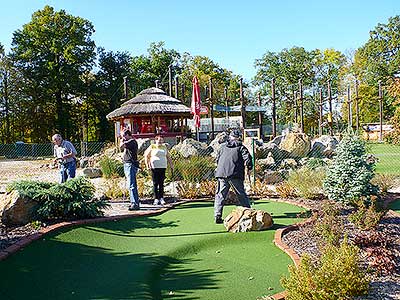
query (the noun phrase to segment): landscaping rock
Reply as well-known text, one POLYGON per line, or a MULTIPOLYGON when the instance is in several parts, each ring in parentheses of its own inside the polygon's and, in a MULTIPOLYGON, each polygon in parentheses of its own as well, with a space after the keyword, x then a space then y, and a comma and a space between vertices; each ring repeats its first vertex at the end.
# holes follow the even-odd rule
POLYGON ((288 152, 289 153, 291 158, 301 158, 307 156, 310 151, 311 145, 311 141, 309 137, 305 134, 301 133, 296 133, 292 132, 287 134, 280 144, 279 148, 288 152))
POLYGON ((292 170, 297 168, 298 164, 296 160, 291 158, 287 159, 284 159, 281 163, 279 167, 281 169, 292 170))
POLYGON ((309 156, 320 158, 328 157, 328 158, 332 157, 339 142, 336 138, 328 135, 324 135, 312 141, 312 143, 311 150, 309 156))
POLYGON ((234 232, 240 232, 257 231, 264 230, 269 228, 273 225, 273 221, 271 215, 264 211, 252 209, 250 208, 238 207, 229 214, 224 220, 224 225, 227 231, 234 232))
POLYGON ((33 209, 37 204, 37 202, 31 199, 28 199, 21 196, 18 191, 15 190, 11 192, 4 195, 0 198, 0 210, 1 220, 3 224, 10 225, 23 225, 28 223, 33 220, 32 215, 33 209))
POLYGON ((220 132, 222 133, 218 133, 214 140, 211 142, 209 146, 213 149, 213 151, 211 155, 215 158, 220 149, 223 143, 227 142, 229 138, 229 134, 226 132, 220 132))
POLYGON ((82 170, 84 176, 90 178, 97 178, 102 176, 102 172, 101 169, 95 168, 86 168, 82 170))
POLYGON ((174 150, 181 154, 184 158, 187 158, 191 156, 200 156, 209 155, 213 152, 213 148, 208 146, 204 143, 199 142, 193 139, 189 138, 190 139, 186 139, 173 147, 172 150, 174 150))
POLYGON ((82 169, 87 168, 89 165, 89 157, 81 157, 79 160, 79 164, 76 164, 82 169))
POLYGON ((283 139, 284 139, 284 135, 279 135, 281 136, 277 136, 271 141, 269 142, 274 144, 278 146, 279 146, 283 139))

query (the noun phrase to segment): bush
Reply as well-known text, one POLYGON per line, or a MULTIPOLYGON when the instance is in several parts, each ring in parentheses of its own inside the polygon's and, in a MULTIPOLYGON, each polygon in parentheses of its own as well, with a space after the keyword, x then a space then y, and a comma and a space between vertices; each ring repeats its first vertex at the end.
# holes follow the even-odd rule
POLYGON ((380 192, 383 193, 387 193, 387 191, 395 186, 398 181, 398 176, 397 176, 393 174, 384 174, 378 173, 380 174, 376 174, 372 180, 371 183, 377 186, 378 186, 380 192))
POLYGON ((319 158, 310 158, 305 165, 308 169, 313 170, 325 167, 327 166, 327 164, 323 159, 319 158))
POLYGON ((308 255, 303 256, 299 267, 289 266, 289 277, 285 277, 281 279, 282 286, 287 290, 286 300, 338 300, 351 299, 355 296, 367 294, 369 281, 365 274, 359 266, 358 248, 354 245, 350 245, 346 238, 338 247, 330 245, 323 249, 321 258, 318 263, 313 263, 308 255))
POLYGON ((103 156, 103 157, 99 162, 103 177, 108 178, 120 177, 124 177, 124 167, 122 162, 111 158, 107 156, 103 156))
POLYGON ((83 177, 79 177, 70 180, 63 184, 51 183, 46 183, 38 181, 22 181, 13 183, 9 188, 17 190, 20 194, 37 202, 38 204, 35 208, 33 213, 36 220, 42 220, 66 218, 86 218, 95 217, 103 214, 102 210, 109 205, 105 201, 93 199, 95 189, 89 180, 83 177))
POLYGON ((313 199, 317 197, 322 193, 323 189, 323 181, 325 177, 325 169, 319 169, 311 170, 307 168, 300 168, 300 169, 289 172, 288 184, 295 188, 297 192, 297 194, 303 198, 309 199, 313 199))
POLYGON ((167 169, 167 181, 173 181, 184 180, 188 182, 196 183, 213 178, 214 174, 215 166, 214 159, 210 157, 200 156, 193 156, 187 159, 182 159, 174 161, 174 168, 173 175, 171 169, 167 169))
POLYGON ((351 204, 353 200, 365 196, 372 195, 377 193, 377 187, 370 183, 374 175, 373 169, 374 167, 374 162, 367 159, 365 144, 360 138, 353 133, 347 132, 337 147, 337 154, 333 160, 332 164, 328 168, 326 178, 323 185, 326 193, 329 199, 351 204))
POLYGON ((296 190, 292 185, 285 181, 283 182, 282 182, 277 185, 276 186, 276 191, 281 198, 292 198, 297 196, 297 194, 296 190))
POLYGON ((361 230, 369 230, 375 228, 379 223, 381 219, 385 213, 382 209, 382 205, 377 197, 374 196, 369 199, 362 198, 355 203, 356 207, 356 211, 349 216, 349 220, 361 230))
POLYGON ((337 205, 337 203, 328 201, 322 201, 322 210, 319 215, 314 226, 314 231, 317 235, 322 237, 327 244, 338 245, 343 233, 344 229, 344 225, 340 217, 340 209, 337 205))

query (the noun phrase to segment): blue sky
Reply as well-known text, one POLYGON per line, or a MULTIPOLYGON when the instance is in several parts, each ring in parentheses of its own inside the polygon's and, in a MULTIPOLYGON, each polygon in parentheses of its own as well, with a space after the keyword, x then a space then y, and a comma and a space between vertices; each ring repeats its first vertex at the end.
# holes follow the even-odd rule
POLYGON ((268 51, 277 51, 294 46, 302 46, 309 50, 317 48, 323 49, 332 47, 344 52, 357 48, 367 41, 370 31, 379 23, 386 23, 389 17, 400 14, 400 0, 346 0, 327 1, 321 0, 305 0, 301 1, 269 0, 220 1, 216 0, 190 1, 171 0, 167 1, 155 0, 56 0, 52 1, 32 0, 3 0, 1 4, 0 17, 0 42, 9 49, 14 31, 30 20, 32 13, 48 4, 58 9, 64 9, 71 14, 88 19, 94 24, 96 31, 93 37, 97 45, 113 51, 128 51, 134 55, 145 53, 149 44, 154 41, 165 41, 167 48, 171 48, 194 55, 206 55, 224 67, 231 70, 249 80, 255 75, 254 61, 268 51))

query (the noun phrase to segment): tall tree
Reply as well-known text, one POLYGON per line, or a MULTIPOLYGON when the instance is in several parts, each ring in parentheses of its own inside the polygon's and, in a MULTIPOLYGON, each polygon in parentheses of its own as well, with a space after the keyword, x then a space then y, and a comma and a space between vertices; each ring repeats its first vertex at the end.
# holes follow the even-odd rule
POLYGON ((34 13, 30 22, 21 29, 14 32, 12 44, 12 56, 18 69, 22 72, 25 79, 36 88, 36 91, 30 91, 30 98, 41 110, 45 110, 44 106, 54 107, 53 113, 56 117, 55 124, 56 128, 63 136, 70 137, 75 131, 71 118, 71 112, 76 104, 73 100, 78 96, 83 94, 85 87, 80 77, 84 72, 92 68, 95 57, 95 44, 91 37, 94 31, 92 23, 80 17, 76 17, 69 14, 64 10, 56 11, 50 6, 46 6, 42 9, 34 13))

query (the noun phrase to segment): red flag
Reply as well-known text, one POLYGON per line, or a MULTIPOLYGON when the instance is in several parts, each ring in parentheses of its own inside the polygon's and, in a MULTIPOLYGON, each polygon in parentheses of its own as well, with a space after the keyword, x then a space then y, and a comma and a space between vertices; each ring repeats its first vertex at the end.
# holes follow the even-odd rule
POLYGON ((200 88, 197 77, 195 75, 192 81, 193 86, 192 93, 191 112, 194 116, 195 126, 196 128, 200 128, 200 113, 201 103, 200 92, 200 88))

